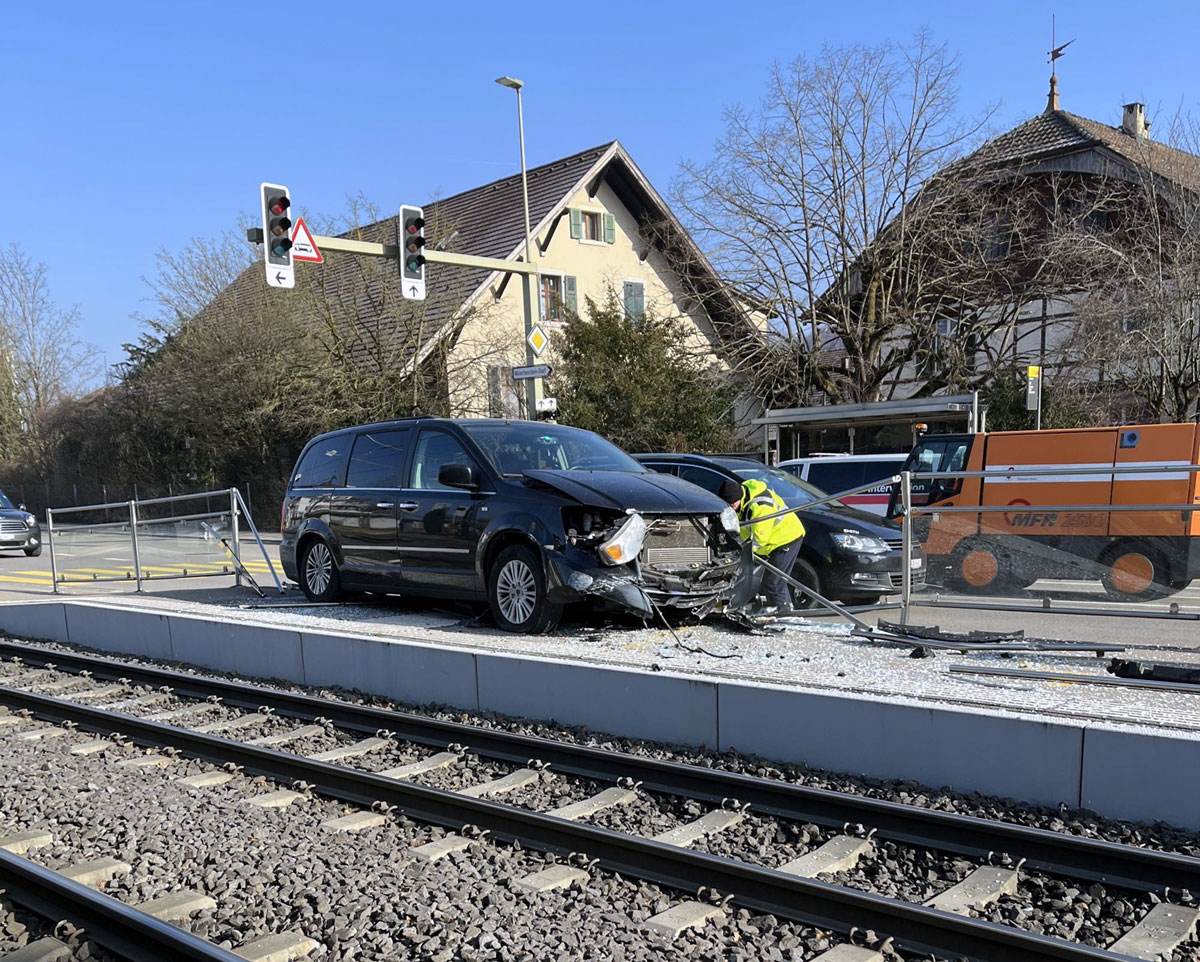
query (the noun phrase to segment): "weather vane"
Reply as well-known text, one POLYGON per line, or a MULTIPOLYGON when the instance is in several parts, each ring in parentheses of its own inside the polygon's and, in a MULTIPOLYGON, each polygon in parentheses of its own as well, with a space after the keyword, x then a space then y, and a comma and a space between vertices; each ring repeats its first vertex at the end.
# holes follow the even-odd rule
POLYGON ((1047 62, 1052 65, 1052 77, 1056 77, 1056 67, 1055 62, 1064 55, 1064 51, 1070 44, 1074 42, 1075 37, 1061 45, 1056 46, 1055 27, 1055 15, 1052 13, 1052 48, 1048 53, 1049 58, 1047 62))
POLYGON ((1059 110, 1059 100, 1057 88, 1056 61, 1064 55, 1064 50, 1075 40, 1073 39, 1061 45, 1056 44, 1056 30, 1055 17, 1052 13, 1052 46, 1048 54, 1048 62, 1052 67, 1046 112, 1055 112, 1059 110))

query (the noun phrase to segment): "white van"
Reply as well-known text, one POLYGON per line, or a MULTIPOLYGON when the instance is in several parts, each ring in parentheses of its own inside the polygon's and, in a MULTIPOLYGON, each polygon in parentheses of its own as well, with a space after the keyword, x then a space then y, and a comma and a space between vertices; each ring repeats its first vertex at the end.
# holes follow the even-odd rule
POLYGON ((847 504, 879 516, 886 514, 890 493, 890 478, 898 473, 907 457, 906 453, 857 455, 837 454, 819 455, 783 461, 776 465, 830 494, 853 488, 878 479, 882 481, 879 487, 841 499, 847 504))

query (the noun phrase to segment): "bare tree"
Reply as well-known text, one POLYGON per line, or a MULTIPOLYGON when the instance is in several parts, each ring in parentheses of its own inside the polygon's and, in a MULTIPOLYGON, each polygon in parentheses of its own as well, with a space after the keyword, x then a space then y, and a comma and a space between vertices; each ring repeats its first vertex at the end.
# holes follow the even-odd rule
POLYGON ((928 257, 929 252, 961 250, 962 179, 945 181, 933 191, 935 174, 961 155, 980 134, 991 111, 966 122, 957 115, 956 60, 921 33, 909 44, 825 49, 814 59, 799 58, 787 67, 773 66, 762 102, 756 110, 727 109, 727 129, 707 164, 684 163, 674 194, 698 240, 725 279, 771 316, 769 332, 743 356, 743 368, 753 372, 769 404, 803 403, 814 390, 841 400, 876 400, 917 352, 919 340, 895 336, 969 299, 953 272, 965 266, 963 257, 928 257))
POLYGON ((62 400, 78 395, 100 375, 99 350, 77 338, 80 319, 78 308, 60 309, 52 300, 46 264, 34 263, 15 242, 0 253, 0 352, 6 359, 0 370, 6 369, 14 388, 23 431, 35 458, 41 456, 44 439, 42 432, 47 412, 62 400))
POLYGON ((1200 418, 1200 155, 1200 126, 1193 117, 1181 115, 1170 121, 1165 144, 1140 140, 1132 163, 1116 163, 1083 203, 1076 203, 1065 226, 1055 237, 1055 256, 1081 278, 1076 323, 1068 346, 1078 365, 1106 386, 1110 403, 1119 417, 1163 421, 1188 421, 1200 418))

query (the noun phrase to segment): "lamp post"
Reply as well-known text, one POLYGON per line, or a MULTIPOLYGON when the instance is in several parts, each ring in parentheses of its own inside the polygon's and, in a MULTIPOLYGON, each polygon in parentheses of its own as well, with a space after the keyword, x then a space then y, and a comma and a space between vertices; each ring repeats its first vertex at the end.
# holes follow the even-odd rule
MULTIPOLYGON (((516 92, 525 226, 525 263, 533 264, 530 212, 523 126, 523 114, 521 92, 524 82, 509 76, 505 76, 495 79, 497 84, 512 89, 516 92)), ((540 276, 536 275, 523 275, 524 304, 525 357, 527 366, 535 364, 538 360, 529 341, 536 317, 540 321, 540 276)), ((532 379, 532 390, 527 392, 527 415, 532 421, 537 419, 537 400, 542 397, 542 379, 532 379)))

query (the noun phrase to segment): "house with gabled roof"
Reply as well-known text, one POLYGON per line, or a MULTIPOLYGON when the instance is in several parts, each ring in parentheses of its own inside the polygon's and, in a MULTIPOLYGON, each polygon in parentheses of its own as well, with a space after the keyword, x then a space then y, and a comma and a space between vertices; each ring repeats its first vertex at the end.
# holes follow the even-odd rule
MULTIPOLYGON (((602 303, 611 291, 632 317, 646 313, 683 320, 693 331, 690 348, 731 368, 733 352, 740 338, 762 333, 746 303, 724 289, 710 265, 622 145, 612 141, 527 170, 532 236, 539 270, 537 296, 542 324, 549 329, 584 311, 586 298, 602 303)), ((374 272, 367 281, 353 255, 333 254, 319 270, 324 300, 340 299, 344 309, 339 324, 355 328, 347 358, 370 366, 375 351, 387 341, 405 360, 394 368, 401 379, 417 373, 439 393, 442 407, 454 416, 522 416, 524 384, 512 381, 511 368, 525 364, 524 287, 521 275, 431 263, 426 266, 427 300, 418 307, 401 300, 394 268, 374 272)), ((424 205, 427 247, 516 262, 525 259, 525 218, 520 173, 424 205)), ((389 217, 344 235, 363 241, 396 244, 397 217, 389 217)), ((747 396, 733 419, 744 424, 757 413, 755 398, 747 396)), ((314 268, 301 264, 299 281, 314 268)))
MULTIPOLYGON (((1081 309, 1094 289, 1096 278, 1083 272, 1052 277, 1039 295, 1037 281, 1022 283, 1044 249, 1037 248, 1061 222, 1073 222, 1084 231, 1100 233, 1125 229, 1139 217, 1147 217, 1148 184, 1163 198, 1190 198, 1183 207, 1200 213, 1200 156, 1152 139, 1143 103, 1125 104, 1117 127, 1061 110, 1054 80, 1045 110, 983 144, 977 151, 941 170, 931 185, 959 179, 983 187, 962 193, 971 202, 996 201, 979 219, 992 215, 992 236, 980 236, 979 271, 999 277, 998 293, 1011 295, 1003 305, 984 299, 958 304, 961 314, 946 313, 921 319, 921 326, 898 328, 895 337, 919 342, 921 352, 881 388, 887 401, 857 405, 843 414, 816 392, 807 407, 769 410, 756 421, 767 438, 778 432, 780 457, 800 456, 814 451, 905 450, 910 446, 916 422, 931 423, 936 430, 954 430, 979 422, 988 398, 975 392, 1000 368, 1023 373, 1027 365, 1043 366, 1054 376, 1095 377, 1096 371, 1082 368, 1073 348, 1081 309), (1025 204, 1033 243, 1020 245, 1004 211, 1025 204), (939 363, 959 365, 957 383, 938 383, 933 375, 939 363)), ((845 361, 845 347, 832 335, 813 349, 830 369, 845 361)), ((850 289, 856 289, 852 264, 850 289)))

